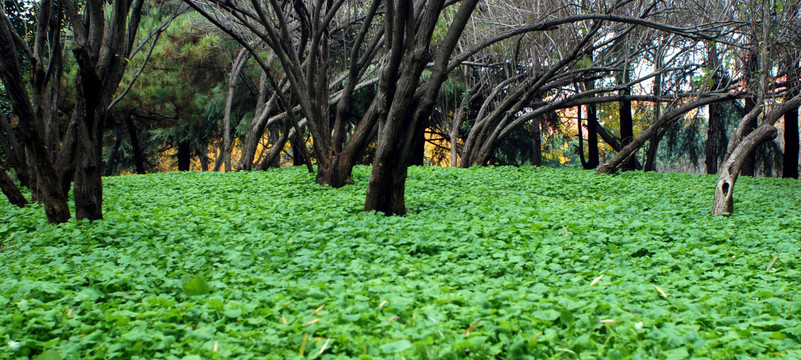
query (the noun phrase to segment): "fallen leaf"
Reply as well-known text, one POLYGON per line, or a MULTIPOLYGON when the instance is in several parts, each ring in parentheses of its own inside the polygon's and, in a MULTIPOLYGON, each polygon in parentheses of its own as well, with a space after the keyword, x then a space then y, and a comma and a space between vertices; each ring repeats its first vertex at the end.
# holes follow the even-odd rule
POLYGON ((299 355, 302 356, 303 356, 308 339, 308 333, 305 333, 299 350, 299 355))
POLYGON ((654 288, 665 298, 669 297, 668 296, 666 292, 658 286, 654 285, 654 288))
POLYGON ((592 281, 590 285, 591 286, 592 286, 599 282, 604 276, 603 274, 597 277, 593 280, 592 281))
POLYGON ((326 349, 330 341, 330 338, 326 340, 326 341, 323 345, 318 354, 319 355, 323 353, 326 349))
POLYGON ((325 306, 325 304, 323 304, 311 313, 310 316, 313 316, 320 312, 325 306))
POLYGON ((318 318, 316 319, 314 319, 305 323, 304 326, 308 326, 316 323, 320 321, 320 319, 318 318))
POLYGON ((482 319, 479 319, 471 325, 464 333, 465 335, 469 335, 472 332, 482 319))

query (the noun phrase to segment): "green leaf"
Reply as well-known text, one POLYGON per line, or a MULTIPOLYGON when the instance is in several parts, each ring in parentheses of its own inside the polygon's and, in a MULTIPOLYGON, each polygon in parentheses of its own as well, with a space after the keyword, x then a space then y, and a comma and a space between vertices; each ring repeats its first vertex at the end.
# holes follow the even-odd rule
POLYGON ((44 352, 38 355, 33 359, 35 360, 59 360, 63 359, 63 357, 60 352, 51 349, 44 352))
POLYGON ((404 351, 408 349, 412 348, 413 344, 407 340, 401 340, 385 344, 380 347, 383 352, 388 353, 395 353, 404 351))
POLYGON ((183 285, 183 289, 185 294, 191 296, 203 295, 208 294, 212 290, 205 279, 202 275, 197 275, 197 276, 184 280, 183 285))

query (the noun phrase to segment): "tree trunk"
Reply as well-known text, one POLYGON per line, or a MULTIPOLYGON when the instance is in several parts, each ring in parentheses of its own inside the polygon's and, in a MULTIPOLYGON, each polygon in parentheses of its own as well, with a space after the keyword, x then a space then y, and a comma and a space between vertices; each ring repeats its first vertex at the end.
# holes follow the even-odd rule
POLYGON ((117 130, 115 136, 115 141, 109 156, 108 162, 106 164, 104 176, 112 176, 116 164, 122 137, 122 125, 118 123, 117 130))
POLYGON ((600 125, 597 120, 597 107, 594 103, 587 106, 588 113, 587 122, 588 133, 587 134, 587 162, 584 168, 587 169, 594 169, 600 164, 598 142, 598 128, 600 125))
POLYGON ((766 124, 753 131, 744 139, 740 143, 722 166, 716 186, 714 194, 712 215, 719 215, 728 216, 733 213, 733 207, 734 201, 733 194, 734 186, 738 176, 742 172, 742 168, 747 159, 752 155, 757 146, 776 137, 778 132, 776 128, 771 125, 766 124))
POLYGON ((179 141, 177 148, 178 170, 181 171, 189 171, 191 163, 191 147, 189 141, 179 141))
POLYGON ((102 140, 102 124, 98 119, 91 124, 84 122, 79 124, 78 159, 73 187, 76 211, 76 218, 79 220, 83 219, 96 220, 102 219, 102 149, 99 145, 102 140))
MULTIPOLYGON (((754 151, 750 151, 744 160, 740 169, 740 175, 755 177, 755 160, 754 151)), ((746 97, 745 104, 743 112, 743 116, 751 112, 756 106, 755 101, 752 97, 746 97)), ((754 121, 749 123, 745 130, 744 135, 748 135, 757 128, 757 123, 758 122, 754 121)))
POLYGON ((414 166, 420 166, 424 165, 425 161, 425 127, 424 126, 413 135, 412 154, 409 165, 414 166))
POLYGON ((533 120, 531 133, 532 145, 530 153, 530 159, 531 165, 536 166, 542 166, 542 153, 541 130, 541 124, 543 120, 540 118, 533 120))
POLYGON ((232 170, 231 163, 232 144, 231 135, 231 115, 234 95, 237 81, 243 68, 250 56, 250 54, 246 48, 242 48, 239 52, 233 63, 228 85, 228 90, 225 105, 223 123, 223 147, 221 156, 224 166, 226 172, 232 170))
POLYGON ((658 151, 658 147, 661 140, 665 133, 665 131, 660 131, 650 139, 649 144, 646 155, 646 161, 643 167, 643 171, 656 171, 656 167, 658 151))
MULTIPOLYGON (((621 146, 625 147, 632 142, 634 138, 633 129, 632 109, 630 100, 623 100, 619 102, 620 137, 621 135, 621 146)), ((635 156, 631 156, 623 164, 621 170, 626 171, 637 169, 634 163, 635 159, 635 156)), ((622 90, 625 96, 629 94, 629 90, 622 90)))
POLYGON ((405 181, 407 177, 407 167, 398 165, 401 157, 397 156, 384 157, 381 162, 373 165, 373 168, 368 186, 369 191, 365 201, 365 210, 370 211, 375 210, 383 213, 388 216, 393 215, 406 215, 405 198, 405 181))
POLYGON ((784 114, 784 142, 785 146, 784 151, 782 177, 785 178, 792 178, 797 179, 799 176, 798 168, 799 158, 799 128, 798 119, 799 109, 798 107, 794 107, 784 114))
POLYGON ((744 117, 731 140, 725 161, 721 167, 714 195, 712 215, 727 216, 733 213, 733 206, 734 202, 733 195, 734 186, 738 176, 742 174, 742 168, 747 159, 759 145, 776 137, 779 131, 773 126, 778 119, 791 109, 801 105, 801 94, 796 96, 778 105, 771 111, 763 116, 762 125, 744 137, 739 136, 753 123, 761 112, 757 107, 744 117))
MULTIPOLYGON (((707 137, 707 141, 705 149, 705 156, 706 174, 717 174, 718 166, 718 146, 722 133, 722 103, 713 103, 708 106, 708 117, 709 119, 707 137)), ((721 80, 719 74, 720 60, 718 56, 716 44, 712 42, 707 43, 708 48, 707 57, 707 68, 713 72, 713 81, 714 89, 719 89, 721 80)))
POLYGON ((655 122, 645 130, 639 134, 637 138, 631 143, 623 148, 611 159, 599 167, 596 171, 597 174, 609 174, 618 170, 626 160, 635 155, 637 151, 647 140, 656 135, 659 131, 680 118, 689 111, 711 103, 735 98, 736 94, 721 94, 707 97, 696 100, 674 109, 670 110, 665 113, 655 122))
POLYGON ((28 202, 9 176, 4 168, 0 165, 0 189, 5 195, 9 200, 11 204, 15 205, 21 208, 25 206, 28 202))
POLYGON ((66 194, 62 192, 58 179, 58 175, 39 129, 33 108, 22 76, 22 71, 17 56, 17 50, 8 25, 10 23, 4 12, 0 10, 0 65, 0 76, 13 109, 19 120, 17 132, 29 151, 27 155, 29 162, 34 166, 29 168, 32 174, 36 172, 36 180, 41 189, 37 194, 44 203, 45 210, 49 223, 62 223, 67 221, 70 217, 66 194))
POLYGON ((130 113, 126 113, 125 117, 125 121, 131 143, 134 156, 134 160, 137 174, 145 174, 146 172, 144 166, 144 156, 138 140, 137 130, 133 121, 130 113))
POLYGON ((718 103, 708 105, 709 119, 709 125, 707 135, 707 141, 705 149, 705 154, 706 174, 713 174, 717 173, 718 163, 718 143, 719 143, 722 131, 722 121, 721 117, 722 113, 722 104, 718 103))
POLYGON ((330 156, 324 165, 318 165, 316 180, 317 184, 330 186, 334 188, 338 188, 354 183, 351 177, 352 171, 354 164, 353 160, 348 160, 347 157, 340 154, 337 156, 330 156))

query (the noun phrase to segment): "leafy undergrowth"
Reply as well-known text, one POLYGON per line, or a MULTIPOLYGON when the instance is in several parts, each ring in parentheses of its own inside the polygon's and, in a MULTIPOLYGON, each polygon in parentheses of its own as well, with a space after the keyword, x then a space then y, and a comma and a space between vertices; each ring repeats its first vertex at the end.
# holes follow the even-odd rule
POLYGON ((558 359, 801 358, 801 309, 799 249, 801 234, 801 186, 797 181, 741 178, 736 187, 735 217, 710 217, 713 176, 629 173, 601 177, 585 171, 529 168, 411 169, 407 189, 407 217, 386 217, 361 211, 370 168, 358 167, 354 174, 355 185, 339 189, 315 186, 313 176, 298 168, 242 173, 176 173, 106 178, 104 222, 71 222, 58 227, 46 225, 41 207, 19 209, 0 204, 0 359, 39 356, 43 358, 184 358, 324 358, 558 359))

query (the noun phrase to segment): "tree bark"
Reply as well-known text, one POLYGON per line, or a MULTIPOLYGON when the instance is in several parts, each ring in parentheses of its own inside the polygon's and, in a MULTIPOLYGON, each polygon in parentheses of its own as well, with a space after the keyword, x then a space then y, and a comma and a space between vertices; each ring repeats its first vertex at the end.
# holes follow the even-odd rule
POLYGON ((5 132, 5 136, 0 136, 0 148, 6 155, 14 170, 21 185, 25 187, 29 187, 30 175, 28 168, 26 153, 24 146, 18 141, 16 133, 7 118, 0 112, 0 128, 5 132))
POLYGON ((19 125, 16 130, 21 139, 26 145, 29 151, 29 162, 35 166, 36 178, 41 190, 37 192, 44 204, 45 212, 50 223, 64 223, 71 217, 65 193, 61 189, 58 179, 58 175, 49 152, 46 147, 41 128, 37 124, 40 120, 36 118, 35 113, 23 81, 22 72, 12 34, 13 29, 8 28, 11 23, 6 16, 4 11, 0 9, 0 75, 13 109, 19 120, 19 125))
POLYGON ((27 205, 28 201, 23 195, 6 172, 6 170, 0 165, 0 188, 7 198, 9 199, 10 203, 21 208, 27 205))
POLYGON ((241 72, 250 56, 249 52, 244 48, 239 51, 239 52, 233 63, 228 85, 228 90, 225 105, 223 121, 223 147, 221 155, 225 171, 232 171, 231 162, 232 145, 231 134, 231 115, 234 95, 235 95, 236 84, 241 72))
POLYGON ((586 169, 594 169, 600 164, 598 142, 598 128, 600 125, 597 120, 597 107, 595 104, 591 104, 586 107, 588 112, 587 123, 588 132, 587 135, 587 163, 582 165, 586 169))
MULTIPOLYGON (((750 151, 744 160, 740 168, 741 175, 755 177, 755 160, 754 151, 750 151)), ((743 116, 749 113, 754 109, 756 105, 755 101, 753 97, 747 97, 745 100, 745 104, 743 112, 743 116)), ((745 129, 744 135, 747 135, 753 131, 757 128, 756 118, 753 122, 749 122, 745 129)))
MULTIPOLYGON (((708 115, 709 121, 707 135, 707 142, 705 148, 705 156, 706 174, 717 174, 718 166, 718 146, 722 133, 722 103, 713 103, 708 106, 708 115)), ((716 44, 712 42, 708 42, 707 66, 713 74, 713 84, 715 90, 720 86, 721 79, 720 75, 720 60, 718 56, 716 44)))
POLYGON ((533 121, 531 133, 532 145, 531 149, 530 156, 531 165, 536 166, 542 166, 542 139, 541 124, 543 120, 542 118, 538 118, 533 121))
POLYGON ((129 136, 132 145, 132 149, 134 156, 134 160, 137 174, 145 174, 146 172, 144 166, 144 155, 139 143, 137 132, 135 125, 132 118, 132 116, 129 111, 125 116, 125 121, 129 136))
POLYGON ((643 171, 656 171, 656 165, 657 161, 658 149, 661 140, 665 133, 665 130, 657 132, 650 140, 646 155, 646 161, 643 167, 643 171))
POLYGON ((177 149, 178 171, 189 171, 191 163, 191 146, 189 141, 180 141, 177 145, 177 149))
POLYGON ((733 193, 735 183, 747 158, 750 157, 757 146, 776 137, 778 133, 777 129, 771 125, 764 125, 753 131, 741 141, 734 151, 721 167, 721 171, 716 185, 714 194, 712 215, 727 216, 732 215, 734 202, 733 193))
POLYGON ((402 1, 389 2, 387 8, 393 14, 388 14, 385 42, 389 44, 388 60, 382 69, 378 100, 382 103, 377 107, 381 115, 379 122, 378 143, 365 201, 365 210, 382 212, 387 215, 402 215, 406 214, 405 199, 405 183, 414 134, 423 130, 433 109, 435 100, 447 75, 449 59, 478 1, 474 0, 463 1, 438 49, 429 79, 418 89, 421 74, 430 59, 429 47, 436 24, 444 5, 443 0, 420 2, 420 9, 413 9, 415 3, 402 1))
POLYGON ((722 105, 719 103, 713 103, 708 106, 709 118, 709 122, 707 134, 707 141, 705 149, 705 156, 706 174, 713 174, 717 173, 718 165, 718 144, 720 140, 722 132, 722 121, 721 117, 722 113, 722 105))
POLYGON ((119 150, 121 145, 122 135, 122 125, 118 123, 117 128, 115 135, 115 141, 112 147, 107 163, 106 163, 104 176, 111 176, 116 166, 119 150))
MULTIPOLYGON (((630 100, 623 100, 619 102, 620 139, 621 146, 625 147, 631 143, 634 139, 633 128, 632 109, 630 100)), ((636 170, 634 163, 635 156, 630 156, 623 164, 621 170, 625 171, 636 170)), ((629 90, 622 90, 625 96, 629 94, 629 90)))
POLYGON ((797 179, 799 176, 798 166, 799 168, 799 127, 798 120, 799 108, 795 107, 788 110, 784 115, 784 142, 785 146, 784 151, 782 177, 785 178, 792 178, 797 179))
MULTIPOLYGON (((736 136, 732 137, 729 150, 719 175, 714 194, 712 215, 723 216, 728 216, 733 213, 734 205, 733 191, 738 175, 742 175, 742 168, 747 159, 759 145, 776 137, 779 132, 773 124, 790 109, 798 107, 801 103, 801 94, 778 105, 770 112, 763 116, 762 125, 743 138, 736 136)), ((742 134, 750 123, 755 122, 761 110, 757 108, 748 113, 743 119, 734 135, 742 134)))

